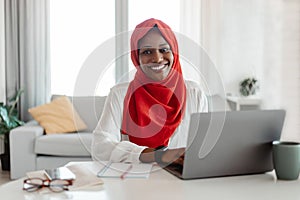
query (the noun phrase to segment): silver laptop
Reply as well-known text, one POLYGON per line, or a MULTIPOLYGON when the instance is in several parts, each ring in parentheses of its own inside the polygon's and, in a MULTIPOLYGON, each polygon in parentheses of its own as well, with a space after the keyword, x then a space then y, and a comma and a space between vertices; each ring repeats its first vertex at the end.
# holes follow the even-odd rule
POLYGON ((188 179, 203 178, 224 176, 254 174, 261 173, 273 170, 272 157, 272 141, 279 140, 284 122, 285 114, 285 110, 252 110, 250 111, 237 111, 223 112, 201 113, 195 113, 191 115, 187 145, 183 167, 176 165, 170 165, 164 169, 168 171, 182 179, 188 179))

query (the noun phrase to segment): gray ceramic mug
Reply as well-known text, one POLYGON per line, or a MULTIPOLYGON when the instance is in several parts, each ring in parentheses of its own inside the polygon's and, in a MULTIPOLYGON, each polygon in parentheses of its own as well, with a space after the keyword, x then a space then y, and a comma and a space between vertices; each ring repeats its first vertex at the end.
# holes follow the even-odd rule
POLYGON ((300 172, 300 143, 294 142, 286 142, 274 141, 273 144, 273 162, 276 175, 278 179, 287 180, 297 180, 300 172))

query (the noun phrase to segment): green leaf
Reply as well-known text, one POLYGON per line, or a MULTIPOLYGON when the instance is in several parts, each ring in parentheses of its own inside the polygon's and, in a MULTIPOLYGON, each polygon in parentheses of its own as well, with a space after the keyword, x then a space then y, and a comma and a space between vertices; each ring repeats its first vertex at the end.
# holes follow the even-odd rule
POLYGON ((13 110, 10 116, 18 116, 18 110, 17 109, 13 109, 13 110))
POLYGON ((24 122, 18 119, 18 110, 15 108, 17 103, 19 100, 20 96, 23 92, 23 90, 19 90, 14 97, 9 100, 9 104, 6 105, 5 106, 3 102, 0 103, 0 135, 2 135, 9 134, 10 130, 14 128, 24 124, 24 122))
POLYGON ((20 89, 15 96, 11 99, 9 101, 11 105, 9 111, 9 115, 11 115, 11 114, 15 108, 16 105, 19 100, 20 96, 23 92, 25 90, 20 89))
POLYGON ((13 122, 13 128, 20 126, 18 125, 22 125, 25 123, 23 121, 19 120, 17 116, 11 116, 11 122, 13 122))
POLYGON ((9 98, 9 102, 14 103, 18 102, 21 95, 24 91, 25 90, 22 89, 18 90, 16 94, 15 93, 15 97, 14 95, 10 100, 9 98))
POLYGON ((26 123, 22 121, 17 118, 15 120, 18 124, 20 126, 25 124, 26 123))
POLYGON ((7 126, 9 126, 9 118, 8 113, 6 109, 7 108, 1 107, 0 108, 0 115, 2 119, 6 125, 7 126))
POLYGON ((8 130, 9 129, 10 130, 18 126, 18 124, 14 119, 12 116, 8 119, 10 119, 9 122, 8 130))

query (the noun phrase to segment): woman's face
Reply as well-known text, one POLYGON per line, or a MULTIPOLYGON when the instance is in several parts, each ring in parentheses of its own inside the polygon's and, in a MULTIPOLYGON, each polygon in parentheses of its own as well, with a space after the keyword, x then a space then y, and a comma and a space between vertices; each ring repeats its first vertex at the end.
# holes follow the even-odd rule
POLYGON ((170 46, 162 36, 158 29, 151 29, 145 36, 139 40, 139 60, 140 66, 142 70, 146 75, 148 77, 156 81, 161 81, 167 77, 173 64, 174 57, 172 52, 170 46))

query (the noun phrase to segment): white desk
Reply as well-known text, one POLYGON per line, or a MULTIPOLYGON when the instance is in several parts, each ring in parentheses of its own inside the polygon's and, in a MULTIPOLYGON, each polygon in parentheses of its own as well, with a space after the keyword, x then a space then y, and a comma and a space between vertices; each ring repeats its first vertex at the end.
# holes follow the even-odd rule
POLYGON ((226 98, 228 102, 231 102, 235 104, 236 106, 236 110, 241 110, 241 106, 260 106, 261 102, 261 99, 259 97, 255 96, 243 97, 231 96, 227 96, 226 98))
POLYGON ((17 180, 0 186, 0 194, 1 200, 56 200, 61 199, 84 200, 149 200, 158 200, 162 199, 181 200, 192 199, 229 200, 255 200, 259 199, 264 200, 275 200, 300 199, 300 180, 292 181, 277 181, 273 172, 264 174, 247 176, 239 176, 219 178, 188 180, 183 181, 177 178, 165 171, 155 167, 155 171, 151 173, 149 179, 127 179, 123 180, 119 179, 103 179, 104 183, 97 191, 70 191, 59 193, 55 193, 39 194, 38 192, 30 193, 22 191, 22 179, 17 180))

